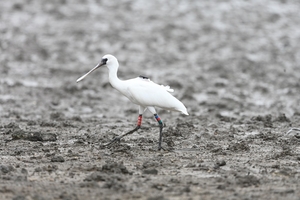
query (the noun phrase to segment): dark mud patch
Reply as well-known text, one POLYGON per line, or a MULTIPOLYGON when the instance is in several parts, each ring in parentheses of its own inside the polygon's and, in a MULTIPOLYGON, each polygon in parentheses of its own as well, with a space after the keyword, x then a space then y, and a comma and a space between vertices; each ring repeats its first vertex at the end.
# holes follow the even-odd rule
POLYGON ((12 136, 12 140, 20 140, 18 139, 33 141, 56 141, 57 139, 57 135, 53 133, 49 133, 33 132, 28 132, 21 129, 15 129, 14 131, 13 129, 11 136, 12 136))

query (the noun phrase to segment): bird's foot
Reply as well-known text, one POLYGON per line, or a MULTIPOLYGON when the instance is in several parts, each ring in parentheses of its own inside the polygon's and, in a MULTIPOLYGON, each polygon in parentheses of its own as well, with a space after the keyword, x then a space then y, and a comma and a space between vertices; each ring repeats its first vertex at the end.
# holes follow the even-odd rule
POLYGON ((164 150, 162 151, 167 151, 169 150, 165 148, 160 145, 158 147, 158 151, 164 150))
POLYGON ((286 134, 289 134, 294 131, 300 131, 300 128, 293 128, 289 130, 286 134))
POLYGON ((108 143, 103 145, 105 147, 109 146, 114 143, 116 142, 120 142, 121 137, 115 137, 113 140, 108 143))
POLYGON ((110 142, 102 146, 106 147, 116 142, 120 142, 120 139, 126 136, 127 135, 131 134, 138 130, 139 128, 140 130, 140 125, 137 126, 137 127, 130 131, 120 136, 116 137, 110 142))

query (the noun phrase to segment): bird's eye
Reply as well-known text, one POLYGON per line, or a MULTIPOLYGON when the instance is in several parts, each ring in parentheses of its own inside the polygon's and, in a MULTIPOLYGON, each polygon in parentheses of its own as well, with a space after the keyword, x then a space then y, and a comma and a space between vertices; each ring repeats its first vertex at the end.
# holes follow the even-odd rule
POLYGON ((106 63, 108 59, 107 58, 103 58, 101 61, 101 63, 106 64, 106 63))

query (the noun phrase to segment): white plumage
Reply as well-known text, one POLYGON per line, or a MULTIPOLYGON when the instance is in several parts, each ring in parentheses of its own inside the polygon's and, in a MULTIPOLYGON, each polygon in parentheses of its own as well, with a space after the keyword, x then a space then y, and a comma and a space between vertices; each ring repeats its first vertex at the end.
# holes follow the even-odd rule
POLYGON ((168 110, 181 112, 184 114, 188 115, 187 111, 184 105, 177 99, 169 93, 173 91, 169 86, 165 86, 159 85, 147 79, 146 80, 139 77, 138 78, 132 79, 125 81, 123 81, 123 84, 127 86, 125 90, 119 90, 122 94, 129 98, 132 102, 138 105, 145 107, 157 107, 168 110))
MULTIPOLYGON (((167 110, 180 112, 188 116, 187 108, 176 98, 169 93, 175 91, 168 86, 159 85, 153 82, 149 79, 142 76, 135 78, 127 80, 120 80, 117 75, 119 65, 118 61, 114 56, 110 55, 105 55, 102 59, 100 63, 86 74, 76 80, 78 82, 82 80, 89 74, 101 66, 106 65, 109 71, 109 81, 112 86, 134 103, 140 106, 139 111, 140 117, 144 112, 147 108, 153 114, 159 123, 161 128, 160 131, 160 137, 159 150, 161 147, 161 140, 162 122, 158 116, 154 107, 158 107, 167 110)), ((135 131, 142 125, 138 123, 138 127, 133 130, 112 141, 110 144, 117 140, 119 140, 123 137, 135 131)))

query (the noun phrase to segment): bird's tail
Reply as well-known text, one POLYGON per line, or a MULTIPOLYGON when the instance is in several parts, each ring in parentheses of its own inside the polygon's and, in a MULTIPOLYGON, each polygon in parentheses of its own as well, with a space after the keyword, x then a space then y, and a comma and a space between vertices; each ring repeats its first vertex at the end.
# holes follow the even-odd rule
POLYGON ((189 115, 186 108, 184 109, 186 110, 181 110, 181 112, 182 114, 189 115))
POLYGON ((170 92, 174 92, 174 89, 170 88, 170 86, 169 85, 165 86, 163 85, 159 85, 162 87, 167 91, 170 92))
POLYGON ((187 111, 187 109, 184 105, 183 103, 178 100, 179 103, 177 104, 179 104, 176 109, 178 111, 182 113, 182 114, 189 115, 187 111))

